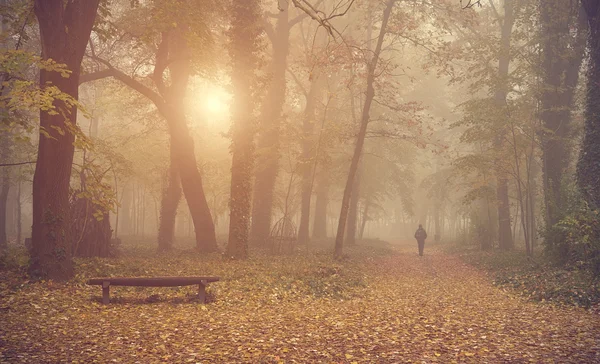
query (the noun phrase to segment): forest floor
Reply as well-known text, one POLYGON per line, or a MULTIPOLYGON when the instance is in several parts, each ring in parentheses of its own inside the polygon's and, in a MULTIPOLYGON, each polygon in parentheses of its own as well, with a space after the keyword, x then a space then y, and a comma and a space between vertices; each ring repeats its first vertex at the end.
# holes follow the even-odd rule
POLYGON ((587 363, 600 362, 600 314, 577 307, 532 302, 510 290, 495 286, 485 271, 464 262, 457 256, 427 246, 424 258, 417 255, 415 246, 381 246, 347 248, 348 257, 340 262, 333 261, 328 253, 300 253, 294 256, 254 256, 246 261, 228 261, 217 255, 201 257, 188 251, 177 251, 167 255, 155 256, 150 248, 130 248, 118 259, 77 259, 77 277, 65 284, 26 281, 19 266, 0 271, 0 362, 21 363, 90 362, 152 363, 156 362, 183 363, 283 363, 306 362, 310 363, 501 362, 587 363), (209 303, 203 306, 194 300, 195 287, 157 288, 114 287, 111 291, 111 305, 100 304, 101 288, 84 284, 90 276, 115 276, 194 275, 219 275, 223 280, 209 285, 209 303))

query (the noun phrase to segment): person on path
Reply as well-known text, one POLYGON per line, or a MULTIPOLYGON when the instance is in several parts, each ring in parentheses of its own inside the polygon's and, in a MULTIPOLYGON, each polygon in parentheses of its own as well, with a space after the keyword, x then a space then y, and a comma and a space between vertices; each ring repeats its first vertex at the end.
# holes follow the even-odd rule
POLYGON ((427 239, 427 234, 425 230, 423 228, 421 224, 419 224, 419 226, 414 235, 418 243, 419 255, 423 257, 423 253, 425 241, 426 237, 427 239))

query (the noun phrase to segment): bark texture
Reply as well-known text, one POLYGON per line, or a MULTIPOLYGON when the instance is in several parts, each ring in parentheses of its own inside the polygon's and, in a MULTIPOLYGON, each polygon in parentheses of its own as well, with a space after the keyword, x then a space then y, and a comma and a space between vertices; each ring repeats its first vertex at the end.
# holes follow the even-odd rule
POLYGON ((583 0, 582 2, 588 18, 589 30, 589 38, 588 42, 589 52, 589 62, 587 78, 587 87, 585 116, 584 133, 577 169, 577 176, 579 185, 591 207, 595 209, 600 208, 600 183, 599 179, 600 173, 600 101, 600 56, 600 1, 596 0, 583 0))
POLYGON ((259 38, 262 31, 259 25, 260 13, 260 0, 246 0, 244 1, 234 1, 231 6, 232 21, 230 32, 230 53, 232 68, 232 83, 234 91, 232 107, 232 125, 231 129, 232 143, 231 147, 232 155, 229 238, 226 250, 226 256, 241 259, 246 258, 248 254, 248 243, 250 223, 252 185, 251 181, 254 153, 254 147, 253 140, 255 132, 254 101, 254 89, 256 85, 255 71, 258 66, 258 59, 257 55, 259 38))
POLYGON ((540 0, 540 18, 542 45, 541 75, 543 80, 541 100, 542 111, 540 115, 544 128, 541 134, 544 190, 546 213, 546 225, 549 229, 562 218, 563 204, 562 187, 564 175, 568 167, 572 146, 569 141, 572 137, 571 114, 574 104, 574 96, 579 77, 579 71, 582 63, 587 37, 587 20, 583 9, 578 1, 562 1, 540 0))
MULTIPOLYGON (((67 124, 76 125, 77 112, 66 108, 62 101, 54 101, 55 108, 62 111, 55 116, 40 110, 40 127, 52 137, 40 134, 36 167, 33 182, 33 210, 32 247, 29 271, 31 276, 65 281, 73 275, 73 269, 71 255, 71 242, 68 234, 69 186, 74 149, 73 143, 74 135, 68 131, 67 124), (63 136, 58 130, 64 131, 63 136)), ((49 83, 57 87, 63 92, 77 99, 81 63, 96 16, 99 0, 78 0, 70 1, 65 4, 63 0, 35 0, 34 11, 38 20, 42 49, 42 58, 49 59, 66 65, 72 72, 69 78, 63 78, 60 73, 40 70, 40 85, 43 87, 49 83)))

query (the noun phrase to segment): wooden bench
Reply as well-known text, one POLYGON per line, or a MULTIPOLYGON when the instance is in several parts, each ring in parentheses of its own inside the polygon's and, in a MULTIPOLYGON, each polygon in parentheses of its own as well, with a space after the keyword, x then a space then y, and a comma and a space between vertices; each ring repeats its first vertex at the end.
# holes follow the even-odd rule
POLYGON ((113 278, 105 277, 101 278, 92 278, 87 281, 88 285, 102 285, 102 300, 103 304, 107 304, 110 302, 109 293, 110 286, 130 286, 153 287, 169 287, 194 285, 198 284, 199 288, 198 293, 199 300, 204 304, 206 300, 206 293, 205 288, 208 283, 219 281, 220 277, 111 277, 113 278))

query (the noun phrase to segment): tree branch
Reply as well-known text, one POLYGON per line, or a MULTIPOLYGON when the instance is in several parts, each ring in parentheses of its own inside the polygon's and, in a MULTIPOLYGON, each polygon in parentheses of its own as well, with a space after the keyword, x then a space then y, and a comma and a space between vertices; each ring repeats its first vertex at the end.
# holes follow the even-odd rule
POLYGON ((90 73, 82 74, 79 79, 79 85, 83 84, 84 83, 94 81, 105 78, 112 77, 113 75, 112 71, 109 69, 105 69, 107 70, 103 70, 90 73))
POLYGON ((108 61, 101 58, 97 56, 92 55, 90 58, 104 65, 109 69, 104 71, 109 71, 111 76, 120 81, 129 87, 133 89, 147 98, 154 103, 159 110, 165 107, 165 103, 161 96, 150 88, 144 85, 140 82, 136 80, 132 77, 127 75, 121 71, 113 67, 108 61))
POLYGON ((17 166, 31 164, 34 164, 38 161, 26 161, 26 162, 8 163, 6 163, 0 164, 0 168, 1 167, 17 166))

